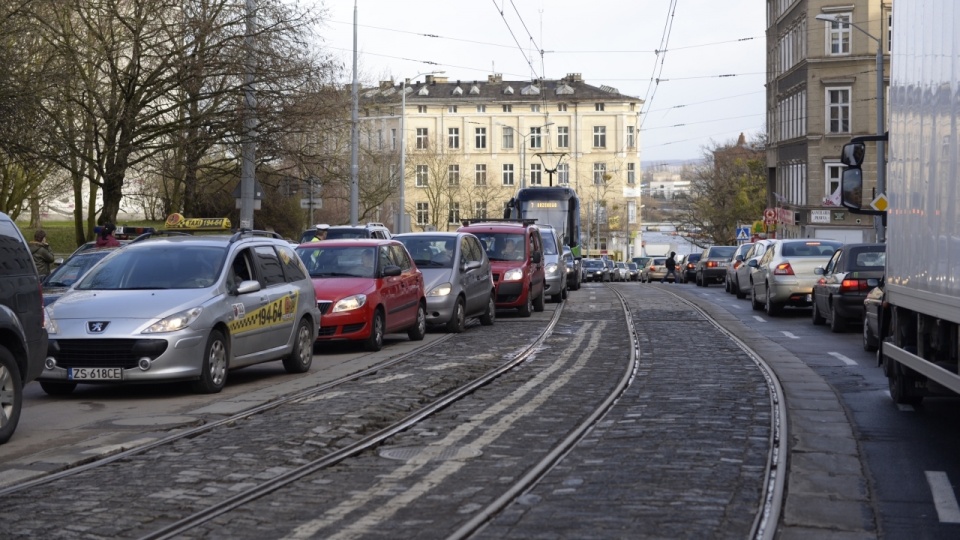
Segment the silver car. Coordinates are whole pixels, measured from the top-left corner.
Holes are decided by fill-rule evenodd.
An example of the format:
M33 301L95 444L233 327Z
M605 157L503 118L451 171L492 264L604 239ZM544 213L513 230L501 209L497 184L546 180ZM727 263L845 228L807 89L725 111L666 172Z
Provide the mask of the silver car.
M745 256L754 243L745 243L738 246L726 268L725 287L726 292L735 295L738 291L736 276L737 269L744 264Z
M50 338L45 365L39 379L42 389L52 395L72 392L79 383L140 383L190 380L197 392L216 393L224 387L228 370L279 359L288 373L308 372L312 362L314 342L320 318L312 282L300 258L278 234L244 230L233 235L195 236L145 235L100 262L56 302L46 308L46 323Z
M479 317L482 325L494 325L496 293L489 259L479 240L473 234L464 232L424 232L395 235L393 239L403 243L423 276L427 307L427 322L431 324L443 324L448 332L459 333L464 330L468 318Z
M556 304L567 297L567 284L565 267L561 260L561 251L562 243L556 230L551 226L538 224L536 228L540 229L543 243L543 258L545 277L545 286L544 295L549 296Z
M753 268L749 265L750 260L758 261L763 255L767 248L774 240L760 239L751 246L744 255L744 261L737 269L734 275L735 282L734 287L735 294L738 299L744 299L750 291L750 276Z
M814 270L825 265L837 249L842 246L842 242L814 239L773 240L759 260L752 259L747 263L751 270L751 303L754 310L764 309L771 316L778 314L784 306L806 307L811 305L813 287L819 277Z

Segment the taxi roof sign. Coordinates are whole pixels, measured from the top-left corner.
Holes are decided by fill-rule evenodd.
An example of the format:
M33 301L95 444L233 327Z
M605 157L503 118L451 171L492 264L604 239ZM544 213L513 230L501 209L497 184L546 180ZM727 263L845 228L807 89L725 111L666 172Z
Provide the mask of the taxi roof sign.
M168 230L187 231L218 231L231 230L231 223L229 218L186 218L182 215L178 213L173 213L166 218L165 227Z

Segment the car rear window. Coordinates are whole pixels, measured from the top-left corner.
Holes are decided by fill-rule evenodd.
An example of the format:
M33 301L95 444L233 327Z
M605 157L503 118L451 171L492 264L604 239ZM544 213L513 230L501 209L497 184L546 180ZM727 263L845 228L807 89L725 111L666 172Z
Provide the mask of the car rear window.
M822 241L810 241L806 242L796 242L784 243L782 247L782 256L787 257L829 257L842 245L838 242Z
M359 228L357 229L343 229L331 228L328 229L326 239L361 239L370 237L366 229Z
M30 273L37 273L32 257L21 239L22 237L14 224L10 221L2 220L0 224L0 276L21 276Z
M871 271L884 269L885 264L885 251L881 250L877 251L857 250L852 253L854 270Z
M710 249L708 256L710 258L716 258L727 259L732 258L737 248L736 246L725 246L721 247L714 247Z

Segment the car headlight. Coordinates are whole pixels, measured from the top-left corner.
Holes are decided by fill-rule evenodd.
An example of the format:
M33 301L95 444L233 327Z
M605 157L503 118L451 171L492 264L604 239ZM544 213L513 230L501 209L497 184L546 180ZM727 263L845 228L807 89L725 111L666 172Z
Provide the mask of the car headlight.
M554 263L548 263L545 268L546 274L551 275L557 274L558 272L558 265Z
M447 296L451 293L452 289L452 285L449 283L444 283L437 286L430 290L427 296L436 297L440 297Z
M146 328L142 333L160 333L177 331L187 327L199 317L203 309L202 307L196 307L191 309L185 310L166 317Z
M335 304L332 310L333 313L344 312L361 308L365 305L367 298L365 294L359 294L347 297L340 300Z
M47 330L48 334L58 334L59 330L56 322L51 316L50 310L46 307L44 307L44 328Z
M503 281L516 281L521 280L523 276L523 272L521 268L515 268L505 272L503 276Z

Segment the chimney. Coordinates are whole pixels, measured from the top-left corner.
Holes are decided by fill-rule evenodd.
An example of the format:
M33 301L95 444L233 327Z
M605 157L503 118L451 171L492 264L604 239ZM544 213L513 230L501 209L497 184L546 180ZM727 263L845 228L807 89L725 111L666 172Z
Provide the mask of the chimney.
M496 73L488 75L488 83L502 83L502 74L500 73Z
M568 73L565 79L572 82L581 82L583 81L581 73Z
M386 81L380 81L379 84L379 88L381 91L393 88L394 84L394 80L390 80Z

